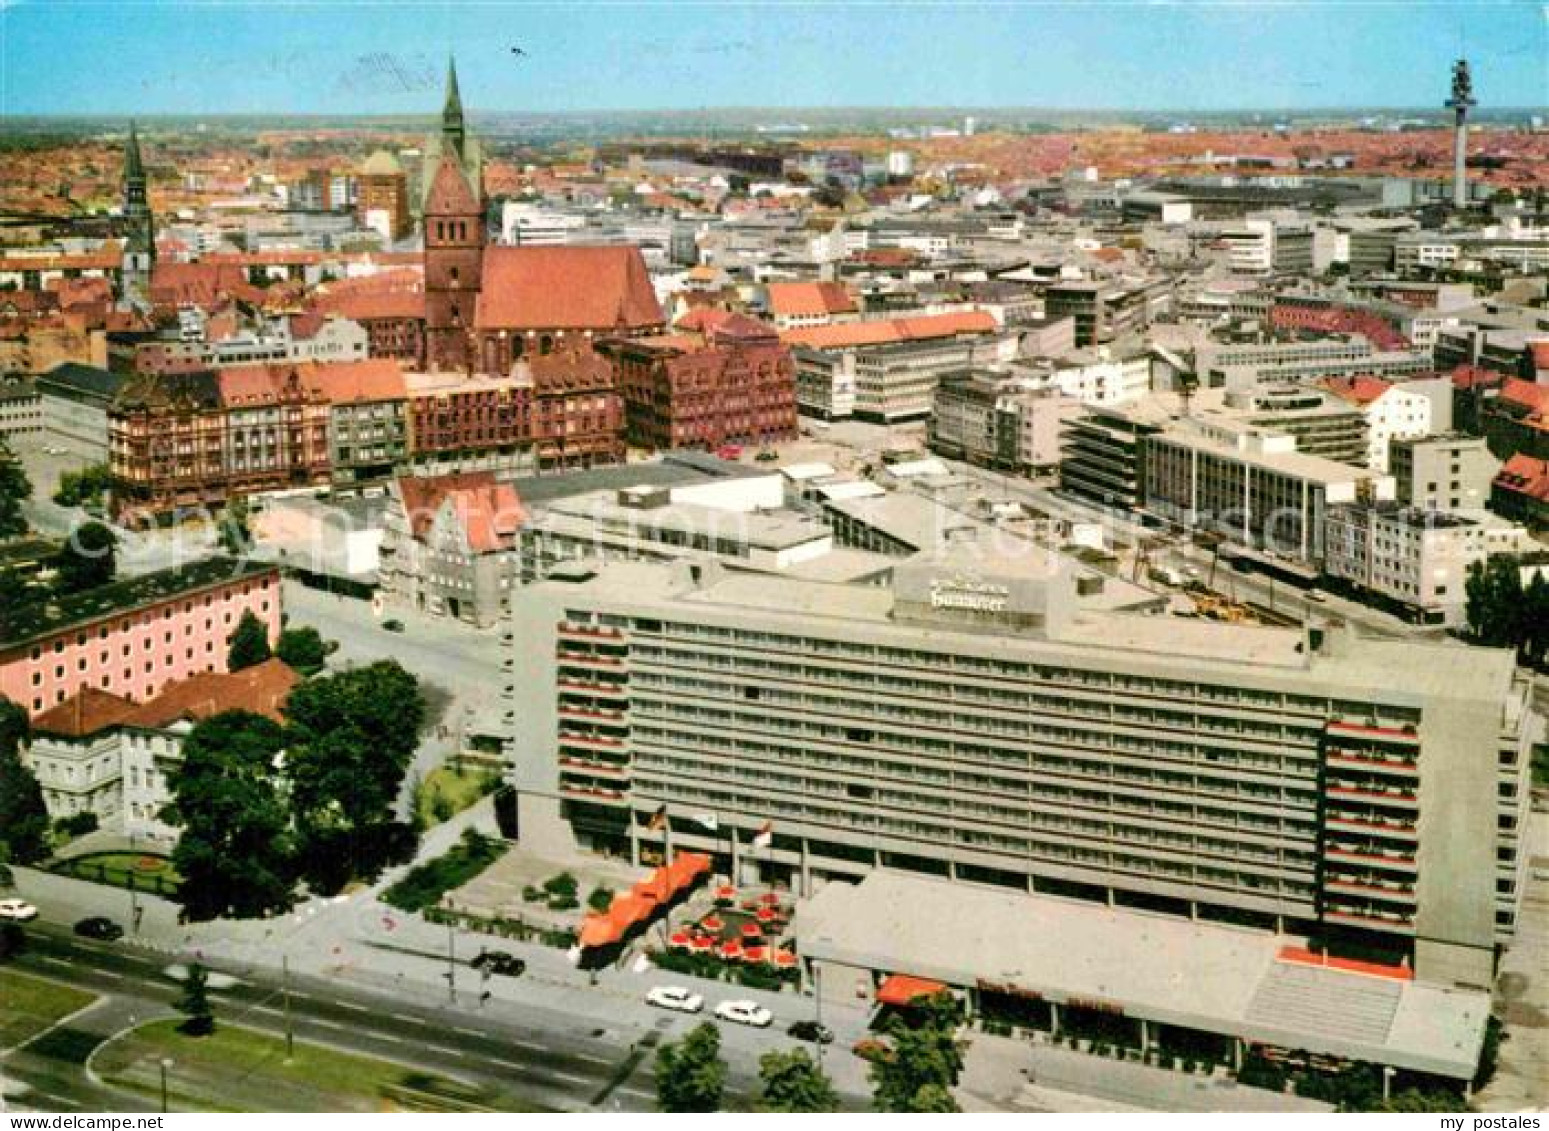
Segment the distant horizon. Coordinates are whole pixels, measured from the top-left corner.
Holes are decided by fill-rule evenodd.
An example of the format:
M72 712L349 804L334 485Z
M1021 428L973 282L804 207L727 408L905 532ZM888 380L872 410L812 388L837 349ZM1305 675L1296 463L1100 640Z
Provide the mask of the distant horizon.
M479 3L336 0L298 4L210 3L205 0L0 0L0 116L33 118L301 116L367 118L432 115L440 108L447 56L456 55L465 104L484 114L883 113L929 112L1164 115L1398 113L1442 114L1454 58L1469 57L1482 110L1529 113L1549 106L1549 10L1536 0L1414 0L1116 0L906 4L795 2L757 6L739 2Z

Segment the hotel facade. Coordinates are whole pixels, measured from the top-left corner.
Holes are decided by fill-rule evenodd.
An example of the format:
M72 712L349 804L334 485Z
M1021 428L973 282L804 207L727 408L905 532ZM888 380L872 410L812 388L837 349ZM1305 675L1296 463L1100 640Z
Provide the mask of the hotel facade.
M1488 988L1500 947L1512 939L1522 889L1529 753L1542 731L1509 652L1356 639L1342 631L1266 629L1104 610L1095 578L1078 582L1057 558L1007 565L951 547L898 565L891 589L736 575L711 564L572 563L512 595L510 715L522 726L515 779L527 819L562 817L582 844L642 860L683 846L716 854L720 870L811 891L879 868L1174 915L1180 919L1302 933L1326 946L1379 955L1431 984Z

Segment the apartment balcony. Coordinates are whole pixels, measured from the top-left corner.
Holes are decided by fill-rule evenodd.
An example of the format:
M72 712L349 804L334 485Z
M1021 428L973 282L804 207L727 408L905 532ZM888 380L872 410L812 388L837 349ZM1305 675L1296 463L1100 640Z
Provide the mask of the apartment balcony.
M1325 823L1328 828L1360 832L1372 836L1386 837L1411 842L1419 838L1416 823L1380 819L1370 815L1358 816L1346 814L1328 814L1325 818Z
M575 745L604 750L615 750L622 749L626 744L626 739L595 735L585 735L561 732L558 736L558 740L561 745Z
M1354 768L1412 780L1419 772L1417 762L1396 757L1382 757L1372 753L1356 753L1328 746L1325 750L1325 757L1328 765Z
M1413 918L1393 912L1384 912L1369 908L1359 911L1331 908L1325 908L1322 917L1326 922L1346 924L1372 930L1403 934L1413 934Z
M603 626L585 626L563 621L557 625L557 631L560 636L576 639L587 640L602 640L623 641L623 632L619 629Z
M1349 736L1364 741L1374 742L1412 748L1420 746L1420 736L1412 729L1353 723L1339 720L1331 720L1326 725L1326 731L1332 735Z
M1419 802L1417 795L1411 791L1374 789L1369 787L1341 784L1327 784L1324 791L1332 797L1349 798L1358 801L1366 801L1376 804L1418 810Z
M1413 853L1377 850L1373 847L1363 848L1354 848L1326 845L1323 850L1324 859L1334 866L1346 862L1368 867L1374 867L1405 872L1416 872L1417 864Z
M588 721L600 721L624 723L627 717L625 712L621 710L612 710L561 703L557 709L559 717Z
M627 763L616 763L602 762L561 755L558 760L561 767L586 773L599 773L615 779L622 779L628 775L629 767Z
M625 795L623 790L582 784L561 780L559 787L560 792L567 796L580 798L592 801L623 803Z
M578 665L598 668L606 670L621 670L624 666L624 659L585 653L574 652L562 648L557 651L557 658L562 664L571 666Z
M1323 882L1325 889L1358 897L1394 902L1412 907L1416 899L1413 886L1395 882L1378 882L1326 875Z
M556 686L560 689L618 698L629 698L629 688L624 683L592 682L573 677L562 676L556 680Z

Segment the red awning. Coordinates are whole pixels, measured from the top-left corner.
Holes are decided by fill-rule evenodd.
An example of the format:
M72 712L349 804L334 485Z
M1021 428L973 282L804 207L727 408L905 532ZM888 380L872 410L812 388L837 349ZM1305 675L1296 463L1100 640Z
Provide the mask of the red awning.
M876 1000L884 1004L903 1007L912 1004L916 999L933 996L949 989L943 982L895 973L886 978L876 992Z
M618 941L622 937L623 931L608 912L588 916L583 924L579 936L579 944L584 948L589 948L609 945Z

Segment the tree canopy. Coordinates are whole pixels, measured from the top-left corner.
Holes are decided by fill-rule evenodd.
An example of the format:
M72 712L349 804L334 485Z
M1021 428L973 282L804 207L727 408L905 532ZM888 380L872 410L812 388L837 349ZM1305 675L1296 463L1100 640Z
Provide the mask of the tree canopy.
M1497 555L1470 566L1465 583L1465 611L1473 636L1483 645L1516 648L1521 663L1541 668L1549 654L1549 583L1541 573L1535 573L1530 582L1522 584L1520 564L1510 555Z
M838 1111L839 1099L832 1081L804 1050L799 1048L788 1051L771 1051L760 1058L761 1109L774 1112L807 1113Z
M184 741L182 762L170 774L172 800L163 816L183 829L173 853L173 862L182 879L178 896L186 918L198 921L227 916L246 918L289 909L295 881L295 847L275 756L284 748L284 732L276 722L251 712L237 710L220 713L196 724Z
M29 527L22 509L24 502L32 496L32 486L21 463L4 440L0 438L0 539L14 538L27 533Z
M719 1031L713 1023L705 1022L691 1030L681 1041L664 1044L657 1052L655 1069L660 1109L669 1112L714 1112L720 1110L726 1079L726 1066L720 1055L721 1040Z
M55 572L54 589L57 594L66 595L91 589L107 584L114 579L116 571L117 538L109 527L99 522L87 522L75 528L53 560Z
M21 761L20 749L30 733L27 712L14 703L0 696L0 850L5 861L30 865L46 858L50 852L48 816L41 788L31 769Z
M887 1028L890 1050L872 1061L871 1072L877 1109L888 1112L954 1112L958 1110L950 1089L957 1083L963 1067L963 1050L955 1035L961 1016L960 1006L949 993L943 992L930 999L915 1002L908 1020L895 1016Z
M235 672L255 666L270 659L272 654L267 629L263 622L250 609L244 611L228 640L227 671Z
M317 880L374 876L402 850L403 829L393 813L407 771L412 762L426 710L417 679L394 661L380 661L308 681L294 689L287 703L287 761L298 828L306 831L307 878Z
M275 653L289 666L304 673L316 672L324 666L328 652L326 644L317 629L310 626L300 626L286 629L280 634Z

